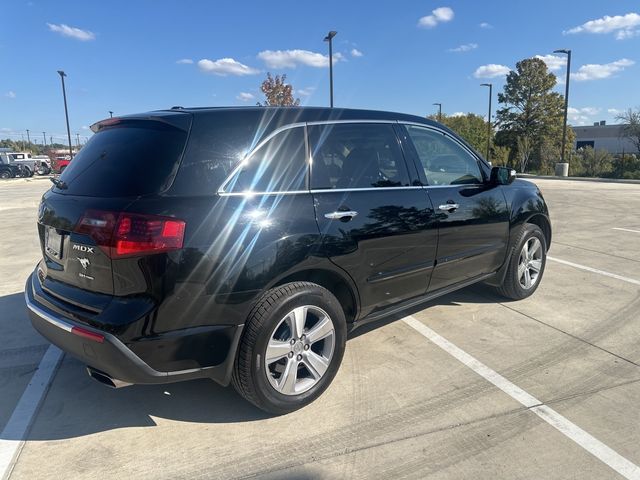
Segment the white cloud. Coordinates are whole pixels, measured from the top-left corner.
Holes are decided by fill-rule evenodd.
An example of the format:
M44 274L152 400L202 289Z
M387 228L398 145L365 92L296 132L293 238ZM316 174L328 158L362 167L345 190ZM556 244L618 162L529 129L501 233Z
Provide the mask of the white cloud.
M238 76L251 75L259 73L259 70L250 67L239 62L232 58L223 58L214 61L207 59L202 59L197 62L197 64L201 71L221 76L233 75Z
M267 50L263 51L258 54L258 58L264 61L267 67L272 68L295 68L299 65L304 65L318 68L329 67L329 56L307 50L295 49L293 50L276 50L278 51ZM336 52L333 56L334 62L336 62L344 59L343 55Z
M63 36L83 41L89 41L95 39L95 34L92 32L87 30L83 30L75 27L71 27L65 24L56 24L46 23L51 31L61 34Z
M592 123L593 121L592 117L600 113L601 109L594 107L586 107L578 108L570 107L567 109L568 117L569 121L573 124L578 125L583 125Z
M183 58L176 61L177 64L192 64L195 62L191 59L187 58Z
M616 116L624 112L622 110L614 108L609 108L608 110L607 108L607 113L613 116Z
M624 58L619 60L605 64L587 64L580 67L576 72L571 74L571 78L577 81L584 81L604 79L610 77L616 73L621 71L630 66L634 65L635 61Z
M359 50L355 48L353 48L350 52L351 56L354 57L362 57L363 55L363 53Z
M255 98L256 97L252 94L248 92L240 92L237 96L236 98L241 101L246 102Z
M302 96L309 96L314 92L316 88L314 87L308 87L306 88L295 90L295 95Z
M489 64L478 67L473 74L475 78L492 78L504 76L508 74L511 69L507 66L496 64Z
M549 54L547 55L535 55L534 59L535 58L542 60L547 66L549 70L553 71L557 71L561 69L566 66L567 60L567 56L561 56Z
M88 130L91 128L88 126L82 126L81 129L84 130Z
M479 24L479 27L485 29L492 29L493 27L494 26L486 22L483 22Z
M455 112L449 116L453 117L461 117L467 115L463 112Z
M589 33L600 34L615 33L616 38L620 40L632 37L640 34L640 14L636 13L629 13L625 15L606 16L593 20L588 21L581 25L563 32L563 34Z
M467 52L478 48L478 45L475 43L467 43L469 44L464 44L460 45L457 47L449 49L450 52Z
M432 28L439 24L451 21L454 17L454 11L449 7L440 7L433 10L431 15L421 17L418 22L418 26L426 28Z
M16 98L16 95L14 91L11 90L4 94L5 97L12 99Z

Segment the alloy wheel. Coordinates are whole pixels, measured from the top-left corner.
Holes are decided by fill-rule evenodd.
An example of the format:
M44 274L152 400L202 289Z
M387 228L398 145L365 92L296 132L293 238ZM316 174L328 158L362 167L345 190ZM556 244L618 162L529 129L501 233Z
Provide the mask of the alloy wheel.
M307 391L317 384L324 375L329 367L335 350L335 328L332 320L326 312L317 306L305 305L296 308L287 314L277 325L270 336L265 355L265 369L269 382L275 390L284 395L297 395Z
M524 244L519 256L518 269L518 280L521 287L527 290L532 288L538 280L542 267L543 251L541 241L536 237L530 237Z

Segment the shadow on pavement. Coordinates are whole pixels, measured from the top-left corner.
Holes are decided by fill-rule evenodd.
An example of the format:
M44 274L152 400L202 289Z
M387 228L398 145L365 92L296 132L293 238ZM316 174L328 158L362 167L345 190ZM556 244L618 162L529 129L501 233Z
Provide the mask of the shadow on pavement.
M116 429L132 427L148 427L173 421L215 424L249 422L263 420L271 417L241 398L232 387L223 387L210 380L199 380L163 385L135 385L115 390L104 386L89 378L82 363L70 357L65 356L44 400L28 438L29 441L68 439ZM356 337L433 305L468 303L481 303L497 301L499 297L493 298L488 287L481 286L459 291L365 326L355 331L349 338ZM21 293L0 298L1 325L4 329L6 322L16 322L33 330L28 321ZM1 438L7 440L17 439Z

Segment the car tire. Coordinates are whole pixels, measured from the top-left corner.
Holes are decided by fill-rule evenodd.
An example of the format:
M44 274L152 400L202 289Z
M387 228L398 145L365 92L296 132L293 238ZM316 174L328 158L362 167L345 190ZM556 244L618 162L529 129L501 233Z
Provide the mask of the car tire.
M66 167L67 166L64 166L60 168L60 174L61 174L65 171Z
M241 339L232 376L232 383L239 394L259 408L269 413L281 415L294 411L311 403L323 393L336 375L343 357L346 341L346 322L344 312L339 302L332 293L317 284L306 282L292 282L269 290L260 298L248 316Z
M30 178L31 176L32 178L34 174L33 172L29 167L25 167L25 177Z
M5 170L4 170L0 172L0 178L3 179L7 179L11 178L11 175L9 171Z
M509 262L503 284L497 289L498 293L507 298L517 300L527 298L537 290L545 269L547 248L546 241L543 231L536 225L527 223L524 224L509 258Z

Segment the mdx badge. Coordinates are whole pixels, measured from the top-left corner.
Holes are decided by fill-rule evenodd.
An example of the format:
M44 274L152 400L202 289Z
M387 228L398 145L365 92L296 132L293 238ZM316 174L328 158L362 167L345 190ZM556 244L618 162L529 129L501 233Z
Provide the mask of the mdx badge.
M87 253L91 253L91 254L95 253L94 250L95 247L91 247L83 245L74 244L72 248L72 250Z

